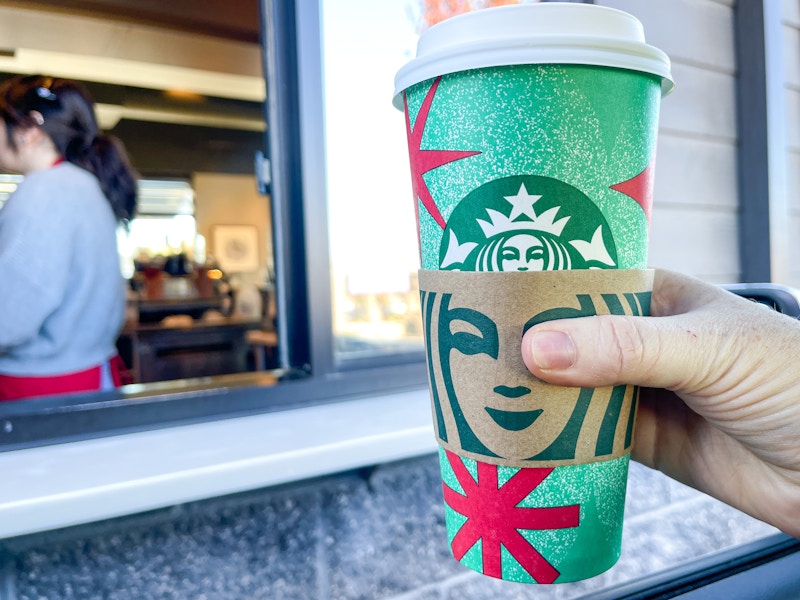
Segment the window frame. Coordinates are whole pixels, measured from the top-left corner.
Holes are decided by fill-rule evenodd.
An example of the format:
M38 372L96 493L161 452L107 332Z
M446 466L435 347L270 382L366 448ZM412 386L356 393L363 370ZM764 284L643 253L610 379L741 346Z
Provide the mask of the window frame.
M702 598L725 598L729 600L748 600L752 598L769 598L767 588L774 590L785 589L785 584L797 581L797 569L800 564L800 540L779 533L745 544L704 556L681 565L658 572L646 577L591 593L592 600L649 600L675 598L698 600ZM768 575L769 586L764 584Z
M736 87L737 123L739 142L737 162L740 204L739 219L739 254L741 283L780 281L788 274L787 259L792 238L789 229L788 185L785 152L787 147L786 126L787 107L783 85L784 70L781 3L760 0L752 2L738 2L733 6L735 54L738 72Z
M399 378L415 387L427 385L427 376L424 370L424 350L356 358L338 357L335 351L329 236L327 213L324 96L322 45L321 3L290 0L264 0L266 30L279 33L266 37L265 62L267 66L267 89L278 90L268 101L267 122L273 124L268 139L272 173L271 191L273 200L276 262L276 279L278 310L278 329L287 331L290 342L281 345L291 353L280 358L280 366L292 370L303 369L324 386L343 377L352 378L356 389L361 389L360 378L373 383L375 392L395 390L398 382L388 371L397 369ZM300 254L305 277L295 270ZM379 379L372 377L375 372L381 372ZM301 340L307 340L307 348Z

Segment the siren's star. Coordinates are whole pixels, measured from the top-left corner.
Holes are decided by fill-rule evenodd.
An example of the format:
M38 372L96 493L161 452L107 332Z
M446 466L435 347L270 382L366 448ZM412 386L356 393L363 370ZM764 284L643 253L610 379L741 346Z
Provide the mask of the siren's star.
M649 227L651 216L653 194L655 155L645 169L637 175L625 181L610 186L611 189L622 193L628 196L638 203L644 211Z
M430 109L441 78L437 77L427 93L417 115L414 128L411 127L408 106L407 94L404 93L405 116L408 139L413 191L415 199L419 199L432 217L444 230L446 223L428 188L423 176L426 173L446 164L481 153L477 151L437 150L421 149L422 140Z
M542 196L540 195L530 195L527 190L523 183L515 196L503 196L512 205L512 209L508 217L510 221L514 221L518 217L524 214L533 221L537 219L533 206Z

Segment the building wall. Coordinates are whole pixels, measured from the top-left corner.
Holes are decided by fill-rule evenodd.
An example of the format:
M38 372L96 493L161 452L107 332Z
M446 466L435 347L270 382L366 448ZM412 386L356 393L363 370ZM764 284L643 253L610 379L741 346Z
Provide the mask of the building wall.
M647 41L667 53L671 61L676 90L663 99L657 154L654 204L651 228L650 265L689 273L713 283L731 283L739 280L737 225L736 122L733 0L597 0L595 4L621 9L634 15L643 23Z
M780 283L800 288L800 244L798 240L800 233L800 2L796 0L782 0L782 7L784 77L787 146L786 151L786 199L789 217L788 236L788 259L786 263L786 271L785 280Z

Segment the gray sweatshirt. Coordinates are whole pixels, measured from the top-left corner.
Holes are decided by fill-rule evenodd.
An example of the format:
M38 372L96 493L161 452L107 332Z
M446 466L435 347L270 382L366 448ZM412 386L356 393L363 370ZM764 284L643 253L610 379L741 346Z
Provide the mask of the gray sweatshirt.
M0 210L0 373L12 375L56 375L90 368L107 360L116 353L115 342L124 318L125 292L116 243L116 220L95 176L67 162L51 168L29 174Z

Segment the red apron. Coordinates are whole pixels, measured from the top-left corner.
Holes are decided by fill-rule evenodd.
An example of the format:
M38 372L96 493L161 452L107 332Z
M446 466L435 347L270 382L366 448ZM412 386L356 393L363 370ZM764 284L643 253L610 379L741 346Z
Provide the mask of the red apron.
M86 370L54 376L16 376L0 374L0 401L15 400L24 398L81 392L97 391L101 389L102 371L99 365ZM121 358L117 354L109 362L112 378L115 388L130 382L129 374Z

